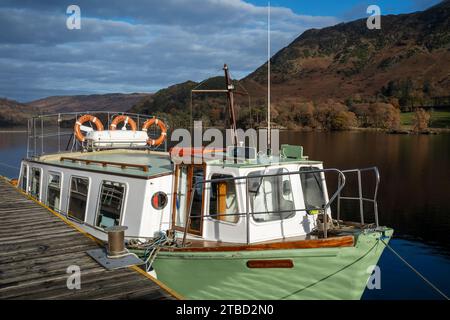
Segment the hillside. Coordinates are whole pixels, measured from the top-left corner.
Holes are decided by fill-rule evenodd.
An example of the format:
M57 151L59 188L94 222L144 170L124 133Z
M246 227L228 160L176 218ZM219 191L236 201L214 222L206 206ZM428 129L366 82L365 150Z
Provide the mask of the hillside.
M73 96L53 96L25 103L21 103L13 100L5 99L0 99L0 126L4 127L9 126L21 126L26 124L26 120L34 115L43 114L70 112L99 111L126 111L144 99L150 98L152 94L140 93L125 94L115 93L110 94L79 95Z
M150 94L140 93L125 94L117 93L110 94L77 95L73 96L53 96L29 102L27 105L38 109L42 113L74 112L95 110L96 111L126 111L141 100L150 97Z
M381 30L369 30L366 26L366 18L318 30L312 29L305 32L285 48L275 54L271 60L272 83L273 96L280 99L297 97L309 100L321 100L329 98L345 100L357 96L368 98L381 94L401 99L400 104L425 103L430 97L448 95L450 91L450 1L445 1L425 11L409 14L381 16ZM267 63L244 79L244 84L256 95L266 90L267 74Z
M326 28L308 30L271 58L272 84L272 119L277 126L292 128L304 127L323 129L342 129L355 126L367 126L397 129L400 125L399 110L408 110L412 107L435 105L436 97L446 97L445 104L449 104L450 84L450 1L445 1L424 11L408 14L381 16L382 30L369 30L366 26L366 18ZM174 126L190 123L190 91L197 83L189 81L157 92L154 96L136 105L132 110L147 113L163 113ZM238 118L240 126L253 125L264 125L267 102L267 63L239 81L251 95L251 110L247 98L238 98ZM206 125L223 123L225 102L223 98L197 97L194 101L194 119L206 119ZM206 80L215 82L214 78Z
M25 104L20 103L16 101L3 98L0 98L0 128L2 127L13 126L26 125L28 118L34 115L38 114L38 110Z

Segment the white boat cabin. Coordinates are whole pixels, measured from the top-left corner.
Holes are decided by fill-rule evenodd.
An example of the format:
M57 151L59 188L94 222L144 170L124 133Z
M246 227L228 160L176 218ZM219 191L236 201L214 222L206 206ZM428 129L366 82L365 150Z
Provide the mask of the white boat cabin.
M106 241L105 228L116 225L128 226L125 235L127 239L146 239L155 237L159 232L174 229L181 238L187 225L187 238L230 243L253 243L308 235L316 226L316 217L313 213L328 201L328 197L323 172L316 172L299 174L299 172L323 169L321 162L310 161L305 157L294 158L265 156L237 161L219 160L206 160L199 164L175 164L168 152L128 149L115 149L86 152L54 153L22 160L19 182L19 187L51 209L66 216L95 237Z

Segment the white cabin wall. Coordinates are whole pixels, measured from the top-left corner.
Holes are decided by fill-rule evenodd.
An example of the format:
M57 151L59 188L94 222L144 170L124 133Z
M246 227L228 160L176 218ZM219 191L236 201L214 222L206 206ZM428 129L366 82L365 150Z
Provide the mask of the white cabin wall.
M143 237L153 237L157 232L162 231L164 232L171 227L171 210L173 198L173 174L147 180L145 186L141 191L136 193L139 198L143 199L142 218L139 231L139 235ZM167 204L162 210L158 210L153 207L151 201L153 195L160 191L166 193L167 197Z
M95 228L95 223L99 202L99 197L102 181L111 181L125 184L126 189L121 217L121 224L128 227L124 236L139 236L143 237L150 236L158 229L160 225L165 226L169 225L171 195L172 189L172 174L155 179L142 179L115 175L80 170L64 167L57 167L47 164L24 161L28 166L28 173L33 167L42 169L41 186L41 199L45 205L47 200L48 178L48 172L61 173L61 212L66 215L68 210L71 177L76 176L90 179L85 220L85 224L77 223L78 225L102 240L106 240L106 233L100 228ZM162 210L163 220L158 214L152 215L147 209L149 205L153 209L150 202L152 194L151 191L148 197L142 197L149 185L153 187L147 190L171 190L168 194L169 198L169 204ZM30 174L28 177L28 185L30 185ZM159 180L157 184L151 180ZM149 221L148 217L153 217Z

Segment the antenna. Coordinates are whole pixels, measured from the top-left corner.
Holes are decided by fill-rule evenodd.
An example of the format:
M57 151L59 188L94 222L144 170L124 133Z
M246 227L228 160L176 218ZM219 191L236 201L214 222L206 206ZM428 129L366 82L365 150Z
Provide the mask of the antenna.
M268 149L267 151L269 154L271 147L271 82L270 78L271 76L270 72L271 66L271 49L270 24L271 23L270 16L271 12L270 1L268 3L268 16L267 20L268 32L267 39L268 45L267 49L268 63L268 75L267 80L268 94L267 98L268 103L267 112L267 127L268 132L267 137L268 141L267 142Z

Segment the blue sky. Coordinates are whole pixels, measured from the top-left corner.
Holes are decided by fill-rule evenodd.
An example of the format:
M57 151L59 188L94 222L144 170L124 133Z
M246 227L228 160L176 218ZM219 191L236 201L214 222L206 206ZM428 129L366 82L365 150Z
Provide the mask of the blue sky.
M370 1L352 0L339 1L333 0L270 0L271 6L290 7L296 14L319 15L334 16L347 20L365 17L365 8L372 4L380 6L382 9L382 14L396 14L407 13L425 9L439 2L441 0L368 0ZM269 1L263 0L249 0L250 3L260 6L266 6Z
M208 77L220 74L223 63L229 63L234 78L242 78L264 63L267 58L267 1L255 0L116 0L103 1L82 0L1 0L0 6L0 97L7 97L24 102L53 95L65 95L122 92L153 92L170 85L188 80L200 81ZM273 54L289 44L307 29L325 27L367 16L366 9L369 4L378 4L383 14L396 14L422 10L439 2L438 0L372 0L368 1L350 0L342 1L320 0L272 0L272 50ZM72 3L81 7L81 30L68 30L66 26L66 9Z

